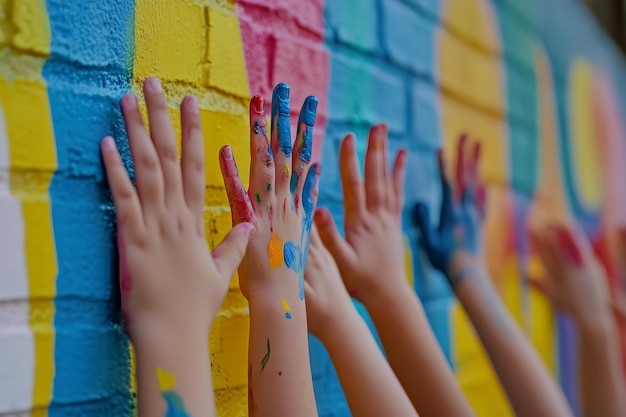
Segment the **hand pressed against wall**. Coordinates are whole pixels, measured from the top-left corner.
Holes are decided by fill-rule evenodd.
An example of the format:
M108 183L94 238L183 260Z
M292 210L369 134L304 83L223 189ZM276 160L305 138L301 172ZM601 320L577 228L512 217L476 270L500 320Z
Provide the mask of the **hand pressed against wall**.
M433 266L446 275L453 288L459 283L455 281L462 271L454 261L455 256L463 258L480 256L481 244L480 227L484 214L485 191L479 179L480 144L476 143L470 153L467 135L463 135L459 140L456 179L456 188L454 192L446 173L442 153L438 153L438 158L442 191L442 200L440 212L436 228L431 227L429 211L425 204L419 203L415 206L414 217L422 235L422 243Z
M182 143L182 162L178 158L175 135L171 122L165 96L158 78L148 78L144 85L150 130L150 135L144 125L135 95L129 93L121 100L135 169L137 185L135 189L123 165L113 138L107 137L102 142L102 153L117 214L120 258L120 283L126 328L136 348L138 388L138 411L140 416L174 415L199 417L215 415L208 342L209 330L228 289L229 281L242 258L253 226L247 222L237 225L211 255L206 244L203 213L205 188L203 141L198 103L196 97L187 97L181 105Z

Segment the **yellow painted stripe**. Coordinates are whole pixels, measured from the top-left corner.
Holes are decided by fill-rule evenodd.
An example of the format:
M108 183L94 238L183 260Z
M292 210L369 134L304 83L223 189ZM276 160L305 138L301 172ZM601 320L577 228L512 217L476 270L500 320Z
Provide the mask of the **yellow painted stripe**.
M29 321L33 333L34 353L33 416L47 416L47 409L52 397L54 373L54 299L56 292L57 265L49 197L48 192L51 179L57 165L54 137L46 85L41 74L50 45L50 30L44 0L28 0L15 3L9 18L16 29L13 33L1 33L2 42L8 45L0 67L0 100L5 111L9 143L10 183L11 193L19 199L22 207L25 231L25 249L30 295L30 310ZM20 54L13 54L11 48L21 50Z

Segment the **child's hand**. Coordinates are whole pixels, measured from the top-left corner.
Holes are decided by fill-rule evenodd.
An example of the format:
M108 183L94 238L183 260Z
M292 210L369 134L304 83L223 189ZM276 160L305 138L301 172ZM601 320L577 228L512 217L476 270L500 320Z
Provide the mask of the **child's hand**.
M305 274L305 290L307 306L306 312L309 332L323 340L326 332L330 332L335 322L349 316L351 312L356 312L349 295L342 281L341 276L334 259L321 241L315 224L311 231L309 254Z
M400 285L406 284L406 277L401 220L401 214L403 206L403 188L406 152L401 150L397 156L392 175L387 168L387 153L388 141L386 125L376 125L370 131L365 162L365 182L361 181L355 146L355 137L349 134L342 142L340 158L342 183L344 194L345 226L345 240L341 237L329 212L323 209L318 210L316 214L316 223L322 240L336 261L347 289L350 294L361 301L383 290L398 288L389 284L394 282Z
M113 138L107 136L102 143L102 153L117 213L120 260L120 281L123 310L129 335L134 341L147 333L155 333L204 340L227 291L230 279L242 258L253 226L245 222L233 230L210 255L205 239L203 213L205 188L203 152L203 139L197 99L191 96L186 98L181 106L182 132L182 163L178 159L175 134L171 122L165 97L158 79L149 77L144 85L151 135L145 129L135 95L129 93L121 101L135 168L136 190L122 163Z
M285 84L280 84L275 87L272 100L271 131L271 145L267 138L264 102L261 97L255 95L250 104L251 159L249 188L246 192L239 175L231 148L227 146L221 149L220 160L223 176L232 211L233 224L250 221L255 227L244 261L239 269L240 285L243 294L249 299L259 292L273 289L282 292L291 285L300 300L304 300L304 272L313 213L317 198L317 186L320 170L319 165L315 164L308 169L311 160L313 129L317 106L317 98L310 96L305 100L300 113L293 157L290 127L289 87ZM292 270L298 279L285 281L284 272Z
M558 308L569 313L581 324L603 315L609 318L611 311L611 302L607 279L603 266L597 260L589 243L581 232L571 227L552 226L542 233L537 232L531 233L531 239L547 270L546 276L541 280L530 282L537 288L542 291L551 302Z
M445 274L454 290L462 276L464 268L470 263L480 261L478 257L481 245L480 226L484 213L484 189L480 183L478 174L480 146L477 142L474 146L470 157L466 136L461 136L459 143L458 151L456 192L454 196L452 188L446 174L442 154L439 153L440 178L442 189L442 199L440 215L437 228L433 228L430 223L428 207L420 202L415 207L414 216L422 235L422 243L433 266Z

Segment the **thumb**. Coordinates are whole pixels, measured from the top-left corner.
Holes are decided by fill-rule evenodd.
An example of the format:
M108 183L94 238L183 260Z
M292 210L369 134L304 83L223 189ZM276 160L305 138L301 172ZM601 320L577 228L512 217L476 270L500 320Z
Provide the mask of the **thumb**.
M332 216L328 210L324 208L320 208L315 213L315 222L322 242L331 254L337 263L340 269L342 269L351 263L351 255L352 249L348 243L341 237Z
M212 255L215 265L220 274L226 279L230 279L233 275L244 257L251 233L254 227L251 223L240 223L233 228L219 245L213 250Z
M421 203L417 203L413 210L413 218L417 225L420 231L425 247L429 250L433 247L434 241L433 234L433 230L430 225L429 216L429 212L428 208L425 204Z

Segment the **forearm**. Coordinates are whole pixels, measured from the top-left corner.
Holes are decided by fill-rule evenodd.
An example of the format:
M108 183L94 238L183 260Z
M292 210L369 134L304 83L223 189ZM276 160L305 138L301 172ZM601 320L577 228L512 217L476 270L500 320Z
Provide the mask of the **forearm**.
M210 417L215 416L214 396L208 347L208 337L193 339L174 335L157 334L142 337L135 343L137 362L137 389L138 415L148 417L165 416L178 411L182 414L174 415L197 417Z
M417 416L417 413L384 357L366 324L353 307L349 313L337 318L336 322L320 337L330 355L352 413L353 417L376 416Z
M489 282L489 279L482 270L476 268L463 272L467 274L456 287L457 295L477 332L516 414L521 417L558 416L571 416L572 413L560 388L550 375L534 349L525 336L516 324Z
M291 291L292 297L283 296L289 308L291 318L287 319L285 310L282 305L280 294L267 295L250 300L250 325L248 378L249 388L249 415L256 417L268 417L317 416L309 358L305 303L297 297L297 291Z
M407 286L394 292L382 292L366 302L366 306L374 322L391 366L407 393L417 411L423 416L470 416L474 414L456 381L430 327L421 305L412 289Z
M626 387L623 374L616 327L611 312L607 311L604 315L599 312L597 316L576 321L578 330L579 356L579 375L581 400L584 416L589 417L599 415L607 417L626 416Z

